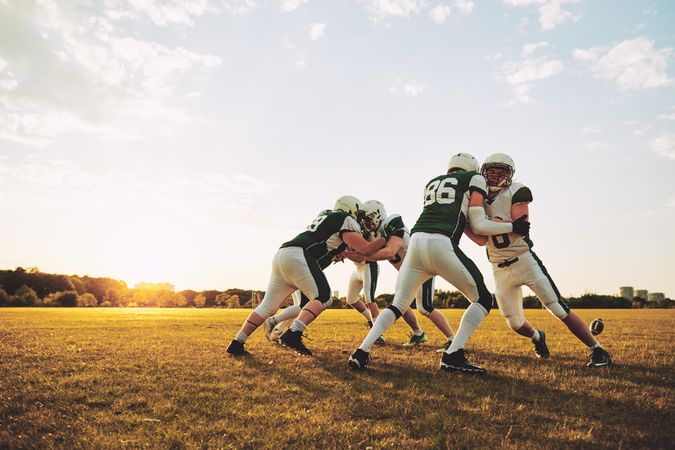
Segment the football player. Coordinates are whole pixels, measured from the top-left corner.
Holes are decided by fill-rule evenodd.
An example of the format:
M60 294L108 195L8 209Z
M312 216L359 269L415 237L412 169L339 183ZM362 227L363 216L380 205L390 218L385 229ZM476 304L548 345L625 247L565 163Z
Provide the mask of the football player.
M487 196L486 180L479 173L479 164L471 154L459 153L450 158L447 173L436 177L429 181L425 187L423 211L411 232L410 246L397 278L394 300L390 306L381 312L373 327L360 346L348 360L349 366L357 370L366 368L370 359L369 352L375 339L393 324L409 306L417 290L422 283L435 275L440 275L458 289L471 303L463 314L458 331L441 359L441 370L485 373L485 369L468 361L464 353L464 347L469 338L487 315L492 305L492 295L485 286L482 275L475 265L460 249L458 245L468 218L475 233L490 235L514 232L524 236L529 230L529 223L523 217L511 223L498 223L487 220L482 205L469 208L469 203L474 194L482 200Z
M339 254L348 246L366 255L371 254L384 245L384 239L369 242L362 238L360 226L357 219L361 202L353 196L343 196L338 199L332 211L318 216L304 231L291 240L283 244L274 256L270 280L264 297L260 305L254 309L227 348L227 353L234 356L248 354L243 345L251 334L270 316L278 309L282 301L295 290L300 289L310 300L304 307L291 327L279 338L282 344L293 349L301 355L311 356L312 352L302 342L303 329L325 309L325 303L331 299L330 287L318 261L332 253Z
M398 271L403 263L408 250L410 238L410 233L399 214L392 214L387 217L384 205L380 202L373 199L364 203L362 207L363 211L362 225L364 229L384 238L386 243L384 248L367 258L371 260L388 260L394 267ZM416 294L416 305L419 312L430 319L445 336L446 342L438 351L442 353L448 348L454 336L451 328L445 316L433 307L434 285L434 278L432 277L420 286ZM421 344L428 339L425 332L420 328L413 310L409 308L401 315L413 332L408 342L402 345L407 347ZM353 259L360 256L346 250L346 256Z
M603 367L611 364L611 357L599 344L583 321L565 303L551 277L540 259L532 250L533 244L528 235L524 236L512 233L487 236L486 241L488 258L492 265L496 291L496 299L500 312L510 326L515 332L532 340L536 355L541 358L547 358L550 353L546 343L545 331L535 329L524 316L522 300L522 286L528 286L548 311L561 320L574 335L591 349L591 360L586 366L591 367ZM515 164L511 157L502 153L496 153L487 157L480 171L487 182L489 192L485 204L486 214L496 220L511 221L529 217L529 204L533 199L531 191L528 187L512 180L515 173Z

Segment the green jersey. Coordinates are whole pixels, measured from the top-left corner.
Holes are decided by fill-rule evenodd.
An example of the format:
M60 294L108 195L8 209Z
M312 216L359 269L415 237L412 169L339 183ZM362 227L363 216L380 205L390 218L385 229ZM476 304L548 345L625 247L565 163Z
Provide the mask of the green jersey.
M290 247L300 247L318 260L327 260L329 265L333 255L334 256L342 252L347 246L342 242L342 233L352 231L361 233L361 229L357 221L346 212L325 210L321 212L313 222L309 225L305 231L299 234L294 238L286 243L282 244L281 248Z
M465 228L470 195L471 191L477 191L487 198L487 184L482 175L472 171L457 171L438 176L429 181L425 188L423 212L412 229L411 234L418 232L435 233L447 236L457 245Z

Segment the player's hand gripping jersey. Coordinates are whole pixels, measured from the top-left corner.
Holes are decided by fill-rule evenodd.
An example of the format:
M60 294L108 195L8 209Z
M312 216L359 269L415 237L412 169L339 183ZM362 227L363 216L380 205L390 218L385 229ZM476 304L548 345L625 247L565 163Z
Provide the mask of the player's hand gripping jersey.
M421 232L442 234L450 238L454 244L458 244L466 226L470 195L471 191L478 191L487 199L487 183L483 176L474 171L459 171L438 176L427 183L425 191L423 212L412 229L412 233Z
M282 244L281 248L292 247L301 247L310 255L316 259L324 261L330 264L331 259L346 249L348 247L343 242L341 238L344 231L352 231L361 233L361 229L357 221L346 212L325 210L321 212L313 222L308 226L306 230L298 235L290 241Z
M512 220L511 213L511 209L514 204L521 203L530 203L533 199L530 189L518 182L513 182L507 187L499 191L495 197L486 201L485 206L486 213L493 219L500 219L508 221ZM518 256L532 248L533 244L529 237L513 233L488 236L487 246L487 250L489 261L493 263L500 263Z

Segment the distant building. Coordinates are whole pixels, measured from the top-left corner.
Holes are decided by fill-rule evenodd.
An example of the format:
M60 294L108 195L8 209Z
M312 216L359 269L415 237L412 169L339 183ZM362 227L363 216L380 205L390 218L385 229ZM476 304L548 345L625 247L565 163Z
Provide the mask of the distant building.
M339 299L339 292L338 290L334 290L333 293L333 298L338 299Z
M634 297L634 288L629 286L619 287L619 296L623 297L625 299L632 300Z
M664 302L665 298L665 297L664 293L656 292L652 292L648 294L648 301L654 303L660 304L660 303Z
M167 290L175 293L175 286L172 284L167 282L165 283L158 283L142 282L138 282L134 287L135 289L146 290L156 291L163 290Z
M638 297L643 299L646 300L648 299L648 291L643 289L637 289L639 290L635 290L635 297Z

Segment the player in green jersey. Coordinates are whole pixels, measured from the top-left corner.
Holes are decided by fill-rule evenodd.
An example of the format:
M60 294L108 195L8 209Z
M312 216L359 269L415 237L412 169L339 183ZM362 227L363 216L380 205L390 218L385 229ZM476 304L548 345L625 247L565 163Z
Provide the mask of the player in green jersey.
M457 334L442 358L441 369L448 371L458 371L474 373L485 373L485 369L468 361L464 353L464 347L469 338L489 312L492 305L492 296L485 286L482 275L474 264L458 247L460 237L464 233L468 218L475 232L490 234L513 232L525 235L529 229L529 223L523 219L512 223L497 223L486 220L484 211L469 210L469 200L474 193L483 198L487 196L487 186L484 178L478 173L479 165L472 155L461 153L451 157L446 174L435 177L426 184L423 211L413 229L409 250L397 277L395 295L392 304L381 313L370 332L361 345L349 358L348 363L353 369L363 369L367 367L370 358L368 353L375 339L393 324L409 306L419 286L434 275L439 275L455 286L471 303L463 315Z
M308 226L306 230L281 246L273 260L271 277L264 297L261 303L248 317L240 330L227 348L229 354L235 356L248 354L243 345L248 338L266 319L277 311L282 301L298 288L311 300L307 303L294 323L280 338L282 344L305 356L309 356L313 353L302 343L302 334L306 326L325 309L325 303L330 300L330 287L318 261L330 254L339 254L348 246L364 254L370 254L377 250L384 244L383 240L368 242L361 236L361 229L356 219L358 217L360 201L353 196L342 196L336 203L333 211L320 215Z

